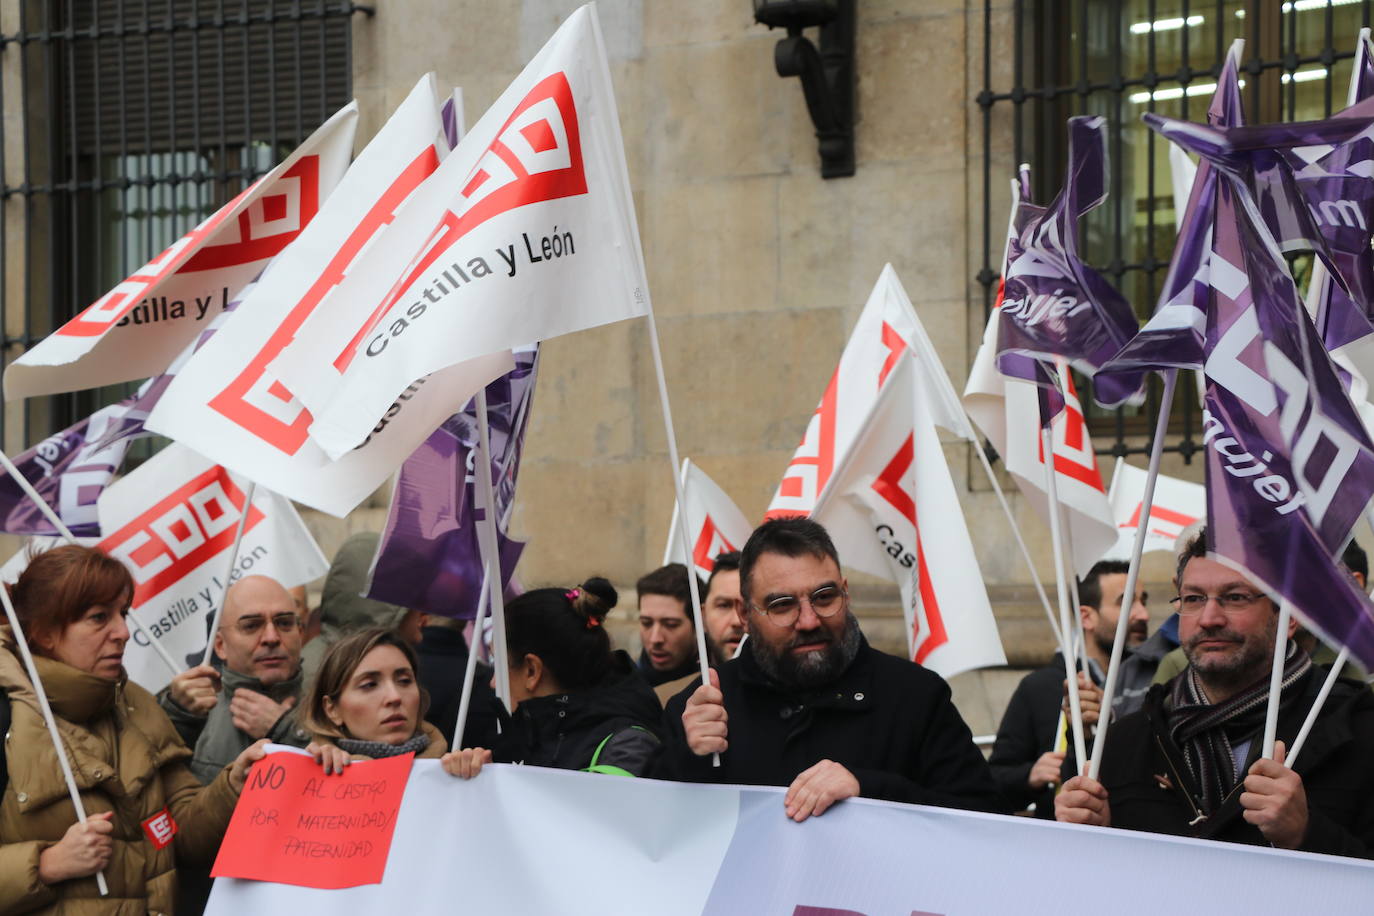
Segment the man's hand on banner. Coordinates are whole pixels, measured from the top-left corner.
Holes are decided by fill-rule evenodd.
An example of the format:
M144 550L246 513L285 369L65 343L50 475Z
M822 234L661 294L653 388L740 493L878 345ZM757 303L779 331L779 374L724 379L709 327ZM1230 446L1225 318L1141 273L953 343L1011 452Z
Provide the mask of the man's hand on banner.
M723 704L723 695L719 688L719 676L713 668L709 673L710 683L699 686L687 701L682 718L688 746L695 755L702 756L726 751L728 747L727 713Z
M1028 779L1028 784L1030 788L1037 791L1057 784L1059 780L1063 763L1066 755L1064 751L1047 751L1040 756L1031 768Z
M464 779L471 779L479 773L483 765L492 762L492 751L482 748L467 748L460 751L451 751L442 756L440 761L445 771L453 776Z
M1244 819L1257 827L1270 843L1279 848L1296 849L1306 836L1308 822L1308 809L1304 786L1300 776L1285 766L1286 748L1282 740L1275 743L1275 758L1255 760L1244 781L1245 790L1240 797Z
M238 757L229 766L229 778L230 786L236 794L241 793L245 784L247 774L252 765L266 756L265 748L269 742L265 739L260 739L240 753Z
M860 786L856 777L842 765L828 759L823 760L799 774L789 787L784 799L785 811L789 818L799 823L811 816L820 816L834 803L859 794Z
M1075 776L1064 783L1063 790L1055 797L1055 817L1057 821L1106 827L1110 826L1110 810L1107 791L1099 782L1085 776Z
M289 697L282 703L277 703L265 695L249 689L241 688L236 690L230 702L231 720L235 727L255 738L264 738L281 717L294 706L296 701L294 697Z
M169 686L170 695L173 701L184 710L196 716L207 716L217 703L220 686L220 673L211 665L200 665L182 672L174 677Z

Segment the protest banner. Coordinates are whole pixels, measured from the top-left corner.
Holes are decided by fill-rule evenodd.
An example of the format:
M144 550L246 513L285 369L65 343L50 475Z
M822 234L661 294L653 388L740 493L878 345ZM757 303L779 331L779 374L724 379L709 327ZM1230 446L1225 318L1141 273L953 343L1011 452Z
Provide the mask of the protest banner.
M452 912L458 901L465 912L500 914L650 912L660 916L737 913L801 916L878 916L1002 914L1057 916L1073 909L1062 883L1045 877L1062 873L1064 861L1075 862L1073 900L1110 902L1117 916L1158 916L1162 900L1215 901L1221 893L1227 911L1363 913L1367 906L1374 865L1362 860L853 798L799 825L784 817L783 788L693 785L645 779L625 779L536 767L489 765L472 781L457 781L432 760L416 760L406 787L382 884L330 891L221 877L214 885L206 916L293 916L314 912L402 912L415 916ZM1122 874L1138 874L1143 862L1165 884L1158 893L1122 893Z
M353 101L332 116L281 163L129 277L10 364L4 374L4 397L12 399L90 388L154 376L162 372L204 326L309 225L348 167L357 119L357 104Z
M905 352L892 368L878 399L813 513L815 520L826 527L847 565L899 584L907 629L909 658L947 678L973 668L1007 664L969 533L924 392L919 386L915 357Z
M277 261L221 330L179 372L148 419L148 428L169 436L274 491L334 515L344 516L381 485L445 418L460 408L476 389L511 366L509 359L496 356L409 384L378 415L365 444L335 462L306 436L312 414L268 367L313 313L334 321L339 286L360 273L375 277L380 272L374 249L448 150L440 115L440 101L432 74L422 78L358 157L316 219Z
M686 509L675 504L664 553L663 564L676 562L692 566L703 581L709 580L715 565L714 558L720 554L741 549L753 530L753 526L721 487L689 459L683 459L681 481L686 500ZM679 512L685 515L688 543L684 544L680 533Z
M211 872L212 876L248 879L328 889L381 883L390 850L397 817L415 754L351 763L339 774L324 775L323 768L306 754L282 750L265 757L251 768Z
M385 284L378 295L374 277L343 283L336 295L345 301L344 310L311 316L271 368L314 414L309 436L336 459L363 441L394 399L417 379L465 360L609 322L649 314L649 298L615 102L599 25L591 5L571 14L426 183L422 197L401 213L376 248Z
M1206 495L1202 485L1159 474L1157 479L1153 502L1145 523L1146 531L1143 552L1159 551L1173 553L1177 539L1186 528L1205 517ZM1142 523L1142 511L1147 472L1118 459L1110 487L1109 497L1120 534L1116 544L1102 558L1130 561L1136 530Z
M245 502L247 484L213 462L174 443L109 488L100 496L99 507L103 536L97 546L129 567L136 586L132 605L151 632L175 658L196 664L208 644L208 621L223 596L225 564ZM289 501L259 487L247 516L243 540L232 579L249 574L269 576L287 588L317 579L329 566ZM137 633L126 647L125 666L131 678L154 693L168 683L171 674Z

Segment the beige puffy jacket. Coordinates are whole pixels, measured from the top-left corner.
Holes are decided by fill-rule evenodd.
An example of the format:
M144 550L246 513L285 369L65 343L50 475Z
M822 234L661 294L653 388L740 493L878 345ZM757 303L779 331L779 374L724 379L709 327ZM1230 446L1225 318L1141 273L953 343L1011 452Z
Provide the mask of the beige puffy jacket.
M11 727L5 738L9 777L0 805L0 913L164 914L173 912L177 861L207 866L212 862L237 800L226 770L204 789L187 767L191 754L151 694L134 683L114 683L47 658L35 660L54 711L88 815L114 811L114 853L105 873L110 896L100 897L94 876L47 886L37 876L40 852L59 841L77 819L54 749L8 626L0 625L0 685L11 702ZM178 829L173 842L159 849L143 825L166 809Z

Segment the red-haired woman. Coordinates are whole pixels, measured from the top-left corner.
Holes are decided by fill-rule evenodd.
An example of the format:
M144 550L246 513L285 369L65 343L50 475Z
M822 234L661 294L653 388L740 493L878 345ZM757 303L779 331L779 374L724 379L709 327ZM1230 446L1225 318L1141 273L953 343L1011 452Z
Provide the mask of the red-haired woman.
M186 765L192 755L150 693L126 679L122 657L130 634L125 620L134 588L125 566L96 549L63 545L33 558L10 592L62 736L89 821L83 825L78 820L31 683L9 626L0 623L0 702L9 704L11 725L6 742L7 779L0 803L0 913L67 912L114 914L174 911L177 862L210 864L215 854L252 761L262 758L262 742L249 748L203 789ZM103 870L110 894L100 898L95 874Z

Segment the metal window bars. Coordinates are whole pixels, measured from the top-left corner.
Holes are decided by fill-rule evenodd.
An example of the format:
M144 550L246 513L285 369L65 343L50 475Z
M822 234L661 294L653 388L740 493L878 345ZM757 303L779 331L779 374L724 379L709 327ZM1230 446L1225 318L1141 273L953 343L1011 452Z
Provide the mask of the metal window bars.
M372 14L372 7L339 0L0 0L0 304L4 317L4 359L9 362L165 248L279 161L352 96L352 20L356 13ZM0 424L6 448L22 449L132 391L132 385L26 400L18 411L0 406Z
M1177 230L1166 144L1138 120L1144 110L1201 121L1229 46L1236 37L1246 39L1242 95L1249 123L1320 118L1343 106L1358 30L1371 23L1371 0L1019 0L997 3L986 0L983 12L983 90L975 97L981 113L983 158L980 268L974 278L981 287L984 317L991 311L998 281L1007 206L1007 182L1018 162L1031 163L1035 200L1047 203L1059 190L1065 159L1065 120L1076 114L1096 114L1109 119L1110 199L1084 221L1082 248L1088 259L1124 293L1144 321L1152 312L1168 267ZM1152 383L1145 406L1104 411L1082 398L1099 453L1122 456L1148 453L1161 386ZM1194 386L1180 384L1165 448L1188 461L1200 447L1197 437L1199 410ZM1293 266L1302 287L1311 259L1296 258Z

